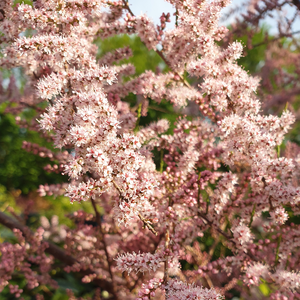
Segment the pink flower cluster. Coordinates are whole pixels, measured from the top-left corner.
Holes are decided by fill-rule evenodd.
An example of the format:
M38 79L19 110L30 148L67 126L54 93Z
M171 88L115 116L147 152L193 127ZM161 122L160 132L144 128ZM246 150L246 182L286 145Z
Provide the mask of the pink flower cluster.
M0 22L2 54L0 66L4 68L22 67L28 79L21 99L16 91L10 99L18 104L9 108L11 112L18 113L25 107L34 108L38 114L39 129L43 131L42 135L62 152L53 151L25 141L22 148L51 160L45 170L66 174L71 181L54 185L43 184L39 189L40 195L65 195L73 202L89 201L95 214L79 211L68 216L75 224L71 229L61 226L56 218L40 220L45 230L39 229L35 235L21 233L16 229L17 244L2 243L1 247L1 288L7 287L18 298L24 291L10 282L16 269L23 273L31 290L41 284L55 285L49 274L55 255L55 251L48 257L45 252L49 245L45 238L64 245L64 252L71 257L71 263L64 267L64 271L80 273L82 283L94 282L113 299L127 299L150 300L152 296L172 300L197 299L219 300L234 287L245 299L263 281L271 286L270 299L283 299L299 292L300 245L299 226L291 223L291 218L299 214L300 190L297 183L300 167L299 155L280 156L278 149L295 119L294 115L285 108L280 117L263 115L257 93L259 79L249 75L236 61L243 55L243 45L237 41L230 42L228 29L218 26L221 10L231 1L223 0L168 0L175 8L176 25L171 29L166 30L166 22L170 21L170 14L163 13L160 26L156 26L146 15L135 17L127 1L97 0L46 1L38 0L32 5L21 4L13 7L11 0L5 0L0 6L5 19ZM156 74L149 70L136 77L134 65L120 63L134 53L126 46L97 59L97 46L93 43L95 38L104 38L119 34L136 34L149 50L155 50L168 67L168 71ZM165 99L174 106L174 114L181 115L172 123L166 120L157 120L143 127L138 122L152 108L149 104L150 98L158 105ZM193 266L187 270L179 268L181 259ZM17 88L11 78L11 84L4 95ZM137 100L133 106L128 101L128 95ZM186 74L193 78L192 87L186 79ZM26 121L17 116L18 124L25 125ZM39 266L37 274L31 267L32 263ZM33 29L31 35L24 35L25 29ZM33 122L27 128L36 129L38 124ZM243 280L244 286L237 285L238 277ZM176 275L181 281L169 278ZM211 243L206 242L209 235Z

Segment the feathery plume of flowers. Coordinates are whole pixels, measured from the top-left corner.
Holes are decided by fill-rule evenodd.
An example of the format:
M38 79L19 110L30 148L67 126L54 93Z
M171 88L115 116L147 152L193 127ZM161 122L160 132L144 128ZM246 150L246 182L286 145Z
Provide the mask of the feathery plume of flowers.
M39 229L35 235L29 234L19 223L16 228L23 228L24 238L17 229L18 244L2 243L0 269L5 274L0 283L1 288L7 287L17 298L23 293L22 289L10 283L15 269L23 272L30 288L45 284L56 286L48 274L55 258L69 258L65 271L81 273L82 282L87 283L92 281L116 299L146 299L163 296L167 299L223 299L222 295L235 286L239 277L246 284L240 291L241 295L250 292L249 286L260 286L261 279L278 289L270 297L288 297L290 290L299 292L299 274L295 271L299 266L299 225L289 225L289 214L299 215L300 190L292 179L299 164L297 157L278 157L275 148L281 145L295 118L291 112L284 110L280 117L263 115L256 93L259 86L259 79L251 76L238 65L237 61L243 54L243 46L240 42L216 43L229 37L228 29L218 25L221 11L231 1L223 0L167 0L175 7L176 27L166 30L166 24L170 19L170 14L162 14L161 25L156 27L146 15L134 16L127 1L97 0L46 1L38 0L32 5L22 4L14 6L11 0L5 0L0 6L1 19L0 24L2 54L0 66L7 68L22 67L28 79L26 92L19 101L17 92L9 98L19 106L9 108L16 112L27 106L38 111L38 123L27 124L28 128L40 129L56 148L63 149L58 153L25 141L24 148L50 160L51 164L45 167L47 171L64 173L70 180L69 184L45 185L39 187L40 195L62 194L62 188L72 202L90 201L94 210L93 215L80 211L69 216L74 222L74 228L67 228L57 241L65 243L63 254L43 239L53 236L46 219L41 218L46 232ZM97 47L93 44L94 38L104 38L118 34L137 34L148 49L156 51L168 67L168 72L157 74L149 70L136 77L133 64L112 65L132 55L132 51L127 47L118 49L97 60ZM172 104L175 113L192 112L189 117L179 116L174 124L162 119L140 128L139 119L147 114L150 99L159 104L165 99ZM210 233L214 241L209 250L198 245ZM125 98L130 94L144 99L132 108ZM197 267L190 270L180 270L179 259ZM189 86L185 73L198 79L198 85ZM220 246L220 253L231 253L214 261L215 249ZM34 273L27 261L40 266L40 274ZM13 79L5 95L16 88ZM0 214L0 221L5 224L12 224ZM42 251L46 249L52 249L49 257ZM25 29L33 29L29 36L24 34ZM153 156L155 152L160 153L159 162ZM183 281L169 278L175 274ZM205 287L194 285L189 282L202 283Z

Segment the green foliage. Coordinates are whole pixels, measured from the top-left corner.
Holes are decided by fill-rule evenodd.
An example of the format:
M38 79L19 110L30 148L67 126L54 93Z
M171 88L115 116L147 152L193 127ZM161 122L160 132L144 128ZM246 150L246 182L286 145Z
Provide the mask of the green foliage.
M166 67L164 63L157 53L153 50L148 50L145 45L141 42L140 38L134 35L133 36L123 35L119 35L117 36L111 37L104 40L96 39L94 43L99 47L97 58L101 57L107 53L116 49L128 46L130 47L134 55L127 60L122 60L119 64L130 63L134 65L136 69L136 74L138 75L142 74L146 70L151 70L155 72L158 65L161 69L165 69Z
M248 35L241 36L236 39L241 42L245 47L244 49L244 53L243 57L240 58L238 62L240 66L243 66L245 70L249 71L252 74L254 74L260 70L260 69L263 65L265 58L266 44L260 44L264 42L265 35L268 30L267 27L262 27L261 30L254 34L252 38ZM252 48L248 48L247 46L248 44L252 45ZM250 44L249 41L250 37L251 39Z
M20 189L23 193L27 194L29 191L37 189L40 184L50 183L58 183L62 181L64 177L62 175L45 172L42 167L51 162L48 159L42 158L26 151L22 149L22 142L25 140L45 146L45 142L39 137L38 133L31 132L23 128L19 128L16 124L13 116L8 114L0 113L0 133L1 131L0 140L0 184L6 186L7 190L16 189Z
M31 5L33 5L33 1L31 0L14 0L14 6L17 4L25 4L33 6Z
M269 287L266 283L262 283L261 285L260 283L259 289L264 296L269 296L269 295L271 291Z
M147 116L143 117L141 117L140 121L140 125L142 126L146 126L146 125L159 120L164 119L168 120L170 123L170 127L168 131L165 133L170 134L173 132L174 126L175 128L174 123L181 114L179 110L179 112L174 111L174 107L170 103L163 99L160 104L158 104L152 100L150 98L149 100L149 104Z

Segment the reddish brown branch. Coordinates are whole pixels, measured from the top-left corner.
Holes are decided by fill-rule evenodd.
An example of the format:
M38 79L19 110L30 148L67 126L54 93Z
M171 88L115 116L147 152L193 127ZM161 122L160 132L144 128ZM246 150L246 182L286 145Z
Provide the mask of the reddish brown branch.
M168 273L168 257L167 257L164 263L164 276L163 280L164 284L167 284L169 276ZM170 238L169 229L167 229L165 236L165 249L168 250L169 248Z
M213 222L208 219L205 215L200 212L198 212L198 216L199 216L203 219L209 224L207 225L214 226L212 227L216 230L228 240L234 244L236 243L232 240L232 237L223 231L219 228L215 226L212 225L214 225Z
M134 14L130 8L128 2L125 0L123 0L123 3L125 7L125 10L126 8L131 15L132 16L134 16Z

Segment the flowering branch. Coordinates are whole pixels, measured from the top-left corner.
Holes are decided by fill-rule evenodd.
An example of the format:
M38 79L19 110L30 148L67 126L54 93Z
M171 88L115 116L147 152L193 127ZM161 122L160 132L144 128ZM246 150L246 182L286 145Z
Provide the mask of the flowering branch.
M170 14L162 14L158 27L145 15L136 17L125 0L110 0L34 1L33 6L24 4L13 6L12 0L5 0L0 6L3 11L0 23L2 49L0 66L8 69L19 67L26 73L28 94L18 101L16 96L7 98L22 105L8 107L17 115L18 124L23 124L21 111L26 105L37 108L39 128L43 130L42 136L64 151L58 154L37 145L25 143L24 148L50 160L47 171L61 172L69 177L69 183L41 186L39 190L42 195L64 195L74 202L91 201L95 214L78 211L71 216L75 221L75 228L67 228L63 238L65 254L44 243L42 230L25 234L27 241L15 227L19 243L0 245L1 251L0 270L6 277L0 279L0 291L8 284L11 293L18 297L22 292L18 286L10 285L11 275L20 263L31 288L50 283L55 286L49 275L53 256L45 256L44 251L51 251L58 257L70 252L69 263L64 271L84 274L83 282L99 282L99 286L112 294L114 299L150 299L154 297L171 300L194 299L222 299L218 287L226 294L239 277L246 284L237 291L245 299L251 294L250 285L260 286L261 279L278 290L269 297L291 299L289 288L299 291L300 277L294 272L299 266L299 225L292 225L288 218L299 214L300 190L298 186L300 170L298 153L284 156L276 151L296 118L287 109L279 116L261 114L261 103L257 97L259 79L251 76L236 63L243 55L243 46L240 42L218 43L231 37L228 29L218 25L221 10L229 4L229 0L193 1L167 0L176 10L176 28L166 29ZM155 50L171 71L157 74L149 70L136 77L134 65L114 64L133 54L128 48L121 48L97 60L97 49L93 39L113 36L120 34L137 34L149 50ZM150 99L159 103L164 99L185 113L171 123L166 120L159 120L142 127L142 116L146 116ZM290 97L297 91L298 53L289 62L297 71L290 71L279 63L278 72L282 86L290 85L294 87ZM289 1L273 2L263 0L264 5L255 7L256 12L243 18L254 26L262 16ZM42 275L38 277L21 261L14 261L9 253L16 253L15 257L23 257L40 266ZM218 259L212 259L223 236L232 251L228 256L223 244ZM99 198L105 214L105 229L96 205ZM136 106L130 108L127 95L141 97ZM182 259L194 266L189 270L179 270ZM211 234L215 240L211 248L206 244L205 234ZM190 86L183 76L194 76L195 86ZM186 281L203 282L209 289L190 284ZM11 85L3 94L8 96L13 88L13 79ZM33 29L31 37L23 34L29 28ZM172 280L177 275L182 281ZM10 224L3 216L2 222ZM43 267L42 260L49 262ZM102 282L101 276L109 278ZM30 126L37 130L36 123ZM130 275L121 275L126 270ZM287 33L293 20L287 26Z
M51 242L44 239L44 244L48 246L45 247L45 252L51 255L62 263L71 266L78 262L74 257L67 254L60 248ZM32 232L28 228L16 221L11 218L2 212L0 212L0 223L8 228L12 230L19 229L24 235L28 239L32 237ZM96 278L98 279L94 279L95 284L107 291L113 294L113 287L112 283L104 279ZM92 271L87 269L88 270L81 270L80 273L85 276L93 273Z

